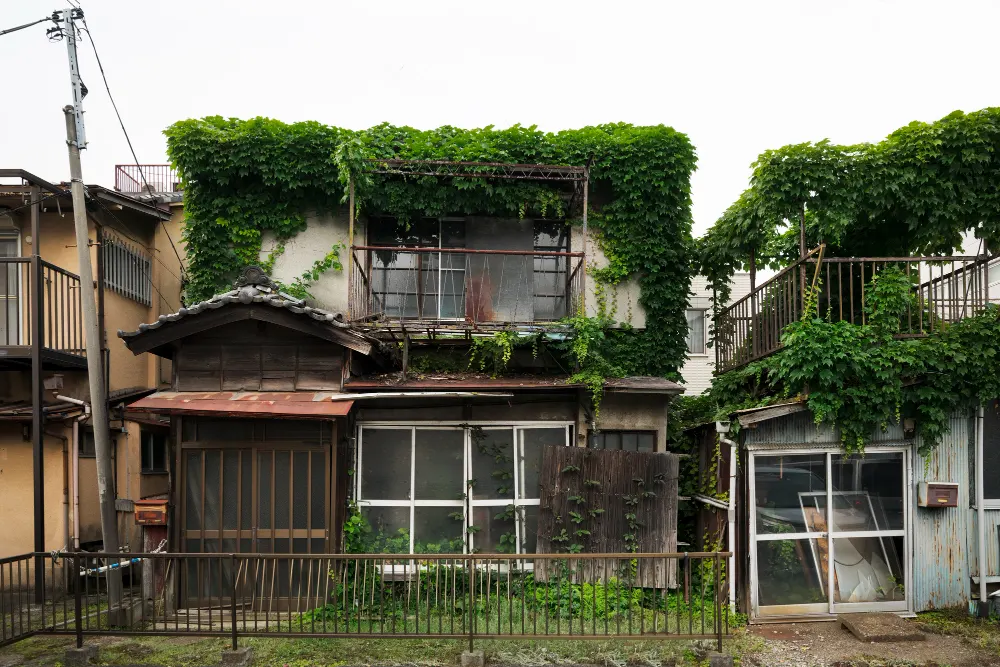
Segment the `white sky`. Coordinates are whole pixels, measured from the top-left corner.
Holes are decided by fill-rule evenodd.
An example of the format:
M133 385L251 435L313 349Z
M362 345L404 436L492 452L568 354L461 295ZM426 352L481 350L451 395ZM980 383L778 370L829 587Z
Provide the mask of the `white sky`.
M669 125L689 135L700 158L692 184L696 235L705 231L746 186L751 162L763 149L826 137L842 143L876 140L911 120L934 120L958 108L969 111L997 104L996 28L1000 23L1000 2L789 1L573 2L503 0L499 2L261 0L82 0L114 94L142 163L165 162L164 128L177 119L210 115L306 120L359 129L385 121L422 128L522 124L555 130L613 121ZM0 115L0 167L29 169L52 182L68 176L62 107L70 100L65 45L47 43L44 24L0 38L0 57L7 75ZM89 148L84 154L84 180L113 186L114 164L132 161L105 92L89 44L83 44L81 69L91 93L85 102ZM60 0L0 0L0 30L39 18L64 5Z

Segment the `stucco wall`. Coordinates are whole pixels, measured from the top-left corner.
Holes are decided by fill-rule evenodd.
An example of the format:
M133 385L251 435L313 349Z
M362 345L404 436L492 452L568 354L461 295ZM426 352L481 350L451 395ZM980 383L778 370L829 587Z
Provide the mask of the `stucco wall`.
M707 391L711 384L714 372L715 358L714 348L706 348L706 354L700 355L689 354L687 359L681 369L681 373L686 390L685 395L697 395ZM707 309L706 332L711 326L712 292L708 285L707 279L703 276L696 276L692 278L689 309ZM729 303L733 303L749 294L750 288L749 273L738 273L733 276L731 284L732 291Z

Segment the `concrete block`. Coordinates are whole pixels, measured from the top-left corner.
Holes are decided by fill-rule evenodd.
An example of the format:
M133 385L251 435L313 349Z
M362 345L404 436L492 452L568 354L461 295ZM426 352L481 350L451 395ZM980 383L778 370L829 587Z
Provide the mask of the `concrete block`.
M868 642L888 642L921 641L926 639L925 635L914 625L897 615L889 613L853 613L851 614L841 614L839 618L841 625L861 641Z
M709 654L709 667L734 667L734 660L732 656L716 653Z
M461 656L461 667L484 667L485 662L483 651L464 651Z
M221 652L221 667L249 667L252 663L252 650L248 647L241 647L234 650L225 650Z
M85 645L80 648L73 647L66 650L63 663L67 667L85 667L91 664L91 660L96 660L98 653L98 647L95 645Z

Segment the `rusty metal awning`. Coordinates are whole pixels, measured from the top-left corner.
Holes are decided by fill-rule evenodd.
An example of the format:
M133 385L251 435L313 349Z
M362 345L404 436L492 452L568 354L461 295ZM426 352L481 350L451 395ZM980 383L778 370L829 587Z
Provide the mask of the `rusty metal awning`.
M127 406L128 410L164 414L245 417L280 417L306 419L327 419L347 415L354 402L350 400L330 400L338 394L331 392L188 392L164 391L152 394Z

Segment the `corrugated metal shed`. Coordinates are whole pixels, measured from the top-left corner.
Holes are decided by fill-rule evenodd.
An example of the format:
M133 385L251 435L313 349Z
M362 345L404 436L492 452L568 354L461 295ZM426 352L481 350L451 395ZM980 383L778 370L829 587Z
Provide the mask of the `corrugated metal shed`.
M969 517L976 513L970 509L969 459L971 449L974 445L974 422L968 416L952 416L949 430L926 459L919 456L914 448L913 465L913 562L912 573L914 610L919 611L967 605L971 593L967 554L975 554L975 533L970 533ZM958 508L924 508L916 506L916 485L922 481L945 481L958 483Z
M810 412L806 411L784 416L754 424L741 430L742 441L751 449L784 449L810 447L828 448L841 446L839 430L827 424L816 425ZM873 435L873 446L886 445L898 446L912 444L912 440L905 439L901 425L890 425L885 432L879 432Z

